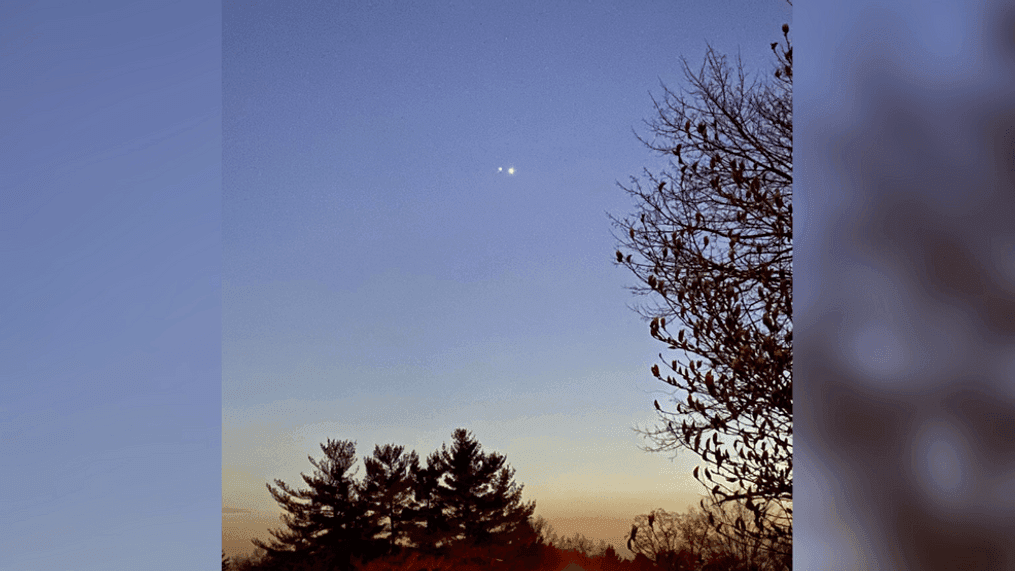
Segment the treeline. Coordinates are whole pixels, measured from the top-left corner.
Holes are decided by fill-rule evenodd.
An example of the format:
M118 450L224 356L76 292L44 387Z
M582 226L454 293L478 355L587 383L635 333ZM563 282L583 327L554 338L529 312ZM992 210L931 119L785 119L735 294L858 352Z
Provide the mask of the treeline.
M372 455L363 457L364 475L357 479L355 442L330 439L322 445L323 459L308 458L315 470L301 476L307 487L296 490L280 480L266 486L283 510L284 529L271 530L272 541L252 540L258 551L249 557L223 558L223 571L416 571L502 569L558 571L573 562L585 571L783 571L790 563L769 557L764 545L739 543L735 537L719 533L709 520L719 520L734 525L748 513L712 505L710 510L678 514L657 510L635 518L627 546L635 555L634 561L621 558L613 547L581 536L559 537L542 517L533 517L535 502L521 502L522 490L503 454L483 452L478 441L465 429L455 430L451 447L444 445L421 462L417 453L392 444L375 447Z
M745 537L741 534L724 533L724 528L737 526L737 520L744 522L752 512L741 502L720 504L713 499L702 504L704 509L692 508L685 513L668 512L660 508L635 517L627 543L627 548L635 554L634 560L621 559L612 545L602 541L594 541L579 533L569 537L559 537L541 516L532 520L542 546L540 569L558 571L573 563L585 571L789 571L792 562L780 552L770 549L763 537Z
M240 571L304 571L317 570L392 569L408 564L414 569L438 569L455 562L489 567L521 558L535 561L539 547L537 535L529 522L536 504L521 502L522 487L514 482L514 472L500 453L484 453L478 441L466 429L456 429L451 447L444 445L421 462L417 453L392 444L375 447L372 456L364 457L365 474L357 479L355 442L330 439L322 445L323 459L308 458L315 469L311 475L301 474L308 488L294 489L279 479L266 487L283 510L284 529L271 531L272 541L252 540L259 552L257 557L228 562L224 558L222 567Z
M754 532L753 511L742 501L719 501L714 497L702 502L702 509L694 508L685 513L675 513L659 509L635 517L627 544L629 550L654 563L657 568L684 571L786 571L792 569L791 552L782 545L773 545L771 536L755 533L739 533L746 528L747 532Z

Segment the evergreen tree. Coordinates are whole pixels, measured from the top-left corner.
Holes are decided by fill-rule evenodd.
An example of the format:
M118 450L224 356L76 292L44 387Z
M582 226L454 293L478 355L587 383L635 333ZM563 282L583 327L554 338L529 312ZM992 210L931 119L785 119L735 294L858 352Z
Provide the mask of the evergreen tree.
M443 471L440 464L439 451L429 455L425 466L416 461L412 462L409 468L412 483L413 501L408 511L410 522L407 532L411 542L418 550L432 554L439 552L448 542L449 530L438 492Z
M418 465L418 456L414 451L404 455L404 447L389 444L382 447L376 445L372 457L364 457L366 473L361 489L361 495L366 513L369 527L380 531L373 538L379 540L383 551L388 554L394 553L400 544L406 543L410 533L409 522L413 497L413 482L411 468Z
M308 456L315 470L313 475L301 474L309 489L293 490L281 480L275 480L277 489L267 483L267 488L277 502L286 512L282 516L286 529L270 531L274 538L269 544L256 539L252 540L255 545L265 550L275 567L290 568L312 561L326 561L336 569L351 569L352 557L362 555L363 538L369 534L368 523L357 494L357 486L351 470L355 462L355 444L350 441L333 441L329 439L321 447L325 455L319 462Z
M514 470L506 465L506 458L498 453L483 453L479 442L465 429L460 428L454 431L452 447L442 446L441 450L430 457L430 468L442 474L435 491L447 532L445 538L449 546L462 548L475 547L483 548L517 546L533 539L529 519L534 511L535 503L521 503L522 487L513 481Z

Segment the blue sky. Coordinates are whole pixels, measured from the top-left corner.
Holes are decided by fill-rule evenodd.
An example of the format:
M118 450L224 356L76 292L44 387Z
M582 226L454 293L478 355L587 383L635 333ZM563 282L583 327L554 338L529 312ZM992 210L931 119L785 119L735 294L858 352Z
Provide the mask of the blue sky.
M223 503L229 508L276 513L264 483L276 478L296 483L327 437L356 439L361 456L390 441L426 455L447 440L458 425L471 429L485 447L504 452L540 513L563 528L570 517L612 517L612 528L573 530L621 544L633 517L656 507L684 511L702 488L688 475L695 458L647 454L632 427L653 424L652 400L664 396L648 370L661 349L632 310L627 271L612 265L614 246L606 213L626 214L632 205L616 183L662 164L631 133L653 114L650 92L660 96L660 81L679 87L682 54L697 71L708 43L734 58L740 49L749 72L771 73L769 43L781 39L780 26L791 21L790 6L775 2L646 2L636 6L605 2L425 3L421 4L304 2L227 5L223 17Z
M0 14L0 125L0 380L0 454L4 459L2 495L4 530L0 545L0 569L202 569L218 565L219 504L221 396L221 160L220 13L216 5L203 2L27 2L5 3Z

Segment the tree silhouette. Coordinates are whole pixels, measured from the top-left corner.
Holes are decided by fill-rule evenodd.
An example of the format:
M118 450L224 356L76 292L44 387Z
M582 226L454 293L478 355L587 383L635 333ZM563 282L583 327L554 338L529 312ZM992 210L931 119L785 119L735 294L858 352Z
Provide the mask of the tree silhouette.
M268 543L253 538L252 543L266 551L267 558L277 567L304 565L310 561L326 563L336 569L351 569L352 557L361 555L365 546L363 539L372 536L376 529L371 529L362 504L358 501L357 486L351 470L356 460L354 443L346 440L336 441L329 439L321 447L325 455L320 461L308 457L315 470L312 475L301 475L309 489L294 490L280 480L275 480L277 488L267 484L269 492L286 513L281 515L287 529L269 531L275 539Z
M605 540L596 541L579 532L575 532L572 536L559 537L555 532L549 542L558 549L580 553L591 558L600 557L604 555L610 547Z
M656 509L649 513L636 516L632 529L632 537L628 547L632 552L642 555L654 562L657 567L674 571L697 570L708 557L710 553L702 549L700 542L696 542L685 534L687 526L686 520L692 517L691 514L683 514L668 512L662 509Z
M419 550L433 554L439 553L450 541L450 530L443 509L443 504L438 492L443 471L440 465L438 452L434 452L428 457L426 465L422 465L418 462L413 462L409 468L412 483L413 501L408 511L410 525L407 531L412 544Z
M777 62L773 77L748 83L741 61L734 73L726 59L709 48L703 66L696 75L683 60L689 88L677 93L666 88L663 101L654 100L658 117L649 123L653 140L640 139L648 148L669 157L669 169L656 174L645 170L646 184L633 177L625 189L638 204L635 215L622 219L610 216L619 235L615 262L631 270L640 283L630 290L653 301L634 309L650 323L650 334L677 354L650 368L653 375L673 388L673 408L653 403L662 424L641 432L652 441L651 451L693 450L706 464L701 475L697 466L693 473L719 502L743 501L753 515L754 525L734 524L732 533L765 538L768 548L788 552L791 546L792 490L792 47L784 24L784 45L771 44Z
M464 428L454 430L452 446L445 445L429 457L427 470L418 470L425 485L422 498L428 521L436 521L436 536L430 535L441 545L457 552L478 548L492 554L498 548L511 548L535 541L535 535L528 521L534 510L535 502L525 503L521 502L522 486L513 482L514 470L506 465L506 458L498 453L483 453L479 442Z
M512 560L537 560L540 554L539 529L530 519L536 504L521 502L522 487L513 481L514 472L500 453L483 453L478 441L465 429L457 429L450 449L446 444L429 456L423 467L416 453L392 444L374 447L373 455L365 457L366 474L361 483L354 479L355 443L328 439L321 447L325 454L321 461L308 456L315 473L301 476L310 488L295 490L279 479L266 487L283 510L284 529L271 531L274 541L251 540L265 553L244 565L251 568L289 571L346 570L366 565L370 568L393 568L426 560L434 562L430 567L462 563L485 566Z
M623 567L621 566L622 560L616 551L616 550L612 544L606 546L606 548L602 555L602 562L599 568L603 571L618 571Z
M693 540L695 532L699 533L703 530L708 530L707 536L703 537L703 542L707 547L705 559L715 561L740 561L743 566L752 565L759 571L780 571L790 566L787 558L790 553L771 549L767 542L772 539L764 534L755 533L752 514L743 501L733 501L720 503L710 498L705 504L705 510L693 512L685 521L685 535ZM737 533L738 519L751 533Z
M413 451L408 454L403 454L405 447L389 444L382 446L375 446L373 457L364 457L366 472L361 488L361 497L370 527L382 530L375 538L383 541L386 554L394 553L399 545L407 543L409 536L409 521L411 517L411 504L413 493L411 468L418 463L418 455Z

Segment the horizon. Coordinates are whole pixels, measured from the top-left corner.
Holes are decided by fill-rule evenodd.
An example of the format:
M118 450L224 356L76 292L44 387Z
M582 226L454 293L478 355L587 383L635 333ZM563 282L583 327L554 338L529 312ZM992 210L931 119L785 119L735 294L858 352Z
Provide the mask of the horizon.
M626 548L626 540L635 515L647 514L649 510L639 511L629 518L587 515L583 516L551 515L541 514L538 500L533 518L542 516L552 528L553 532L560 538L572 537L579 534L597 543L601 540L614 548L621 557L633 559L635 554ZM280 529L283 525L279 517L281 509L274 513L249 510L238 510L223 507L223 549L228 557L239 555L246 557L255 554L257 548L251 542L252 537L267 541L271 539L268 529ZM671 513L687 513L688 509L676 510L665 509ZM236 510L227 514L226 509Z
M516 474L514 481L523 488L523 502L535 501L534 517L544 517L559 538L572 537L577 533L597 543L601 540L610 545L623 557L633 558L635 554L626 548L625 542L635 516L660 508L672 513L685 513L698 508L698 501L705 495L683 494L671 497L657 505L651 505L642 495L634 493L620 494L611 500L592 494L563 497L546 496L552 500L541 502L539 497L535 497L529 485L518 479ZM284 527L280 517L285 511L272 500L271 505L260 508L239 508L223 504L222 508L223 526L223 548L228 556L240 554L248 556L256 552L250 538L271 539L268 529L279 529ZM373 446L361 450L357 442L357 460L352 469L357 481L362 474L363 457L372 453ZM423 462L435 449L426 452L405 447L405 453L415 451ZM300 478L285 482L298 488L304 487ZM677 496L691 502L681 507L677 507ZM485 453L494 451L482 445L479 435L474 434ZM311 474L314 468L307 462L307 468L300 473ZM506 466L513 468L511 457L506 457ZM314 459L320 459L323 455L319 449ZM271 499L267 489L262 486L265 496ZM398 444L378 442L374 445Z

